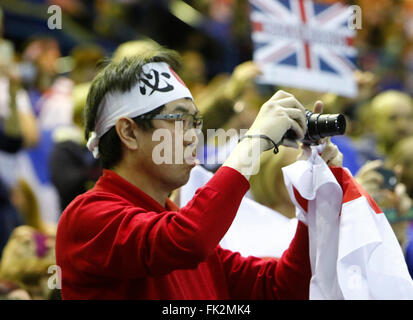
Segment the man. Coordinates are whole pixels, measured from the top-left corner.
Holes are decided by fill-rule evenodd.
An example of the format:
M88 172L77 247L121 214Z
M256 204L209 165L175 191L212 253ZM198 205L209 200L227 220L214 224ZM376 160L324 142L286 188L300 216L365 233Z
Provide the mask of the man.
M308 247L308 229L303 223L299 223L296 234L289 248L280 259L264 260L253 257L243 258L239 254L220 248L218 244L232 223L240 203L249 186L248 180L262 151L274 148L274 144L296 146L296 142L282 138L289 128L294 131L299 141L306 131L305 109L291 94L280 91L264 104L248 132L214 176L205 186L199 189L193 199L181 210L167 198L170 193L187 182L192 168L196 165L195 150L198 142L195 134L202 124L190 92L173 70L178 66L175 52L160 48L141 55L108 64L96 77L92 83L85 111L86 133L89 148L101 161L104 171L94 188L79 196L66 208L59 221L56 246L56 258L62 272L62 298L67 299L308 299L311 274ZM155 150L161 142L153 137L160 131L169 133L174 151L184 150L184 161L179 161L180 152L172 152L172 162L156 164ZM327 153L330 161L338 154L330 149ZM178 137L183 133L192 137L183 141ZM185 131L173 130L177 127Z

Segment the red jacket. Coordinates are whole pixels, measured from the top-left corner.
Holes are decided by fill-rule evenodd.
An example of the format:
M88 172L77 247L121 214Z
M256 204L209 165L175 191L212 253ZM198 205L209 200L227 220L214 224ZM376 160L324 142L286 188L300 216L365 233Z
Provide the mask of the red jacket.
M66 209L59 220L56 243L56 258L62 272L62 295L64 299L308 299L311 274L308 249L308 230L304 224L299 223L296 234L289 248L280 259L262 259L254 257L245 258L236 253L223 249L218 245L233 221L243 196L249 188L249 182L239 173L230 167L221 167L205 186L197 190L196 195L184 208L178 209L168 198L166 208L112 171L106 170L93 189L77 197Z

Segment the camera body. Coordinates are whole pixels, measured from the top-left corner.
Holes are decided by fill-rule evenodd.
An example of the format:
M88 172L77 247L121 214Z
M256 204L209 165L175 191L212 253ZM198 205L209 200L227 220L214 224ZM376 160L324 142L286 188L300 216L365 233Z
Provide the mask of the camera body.
M380 187L383 189L386 189L394 192L395 190L395 188L398 182L397 176L393 170L382 167L380 167L376 169L377 172L381 174L383 178L383 182Z
M344 135L346 128L346 121L344 115L340 114L325 114L313 113L306 109L307 131L305 135L301 142L308 145L317 145L320 139L331 136L340 135ZM283 139L296 140L296 135L292 130L288 130Z

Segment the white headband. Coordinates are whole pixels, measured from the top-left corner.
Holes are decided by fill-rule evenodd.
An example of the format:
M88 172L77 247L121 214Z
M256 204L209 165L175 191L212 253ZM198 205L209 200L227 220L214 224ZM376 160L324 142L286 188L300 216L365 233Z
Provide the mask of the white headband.
M102 100L98 108L97 118L94 131L92 132L87 144L88 149L92 152L95 158L99 158L99 153L98 146L100 138L115 125L117 120L122 117L126 117L133 118L151 111L167 103L178 99L187 98L193 98L189 90L184 83L168 64L164 62L146 63L142 68L140 79L128 92L122 92L118 91L107 93Z

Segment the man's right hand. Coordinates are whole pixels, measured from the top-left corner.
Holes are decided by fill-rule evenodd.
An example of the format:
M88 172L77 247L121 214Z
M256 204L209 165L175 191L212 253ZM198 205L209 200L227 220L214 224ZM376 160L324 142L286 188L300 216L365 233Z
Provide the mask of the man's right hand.
M264 135L271 139L274 143L292 147L299 147L296 141L303 138L307 129L306 124L305 109L292 95L283 91L279 91L262 106L255 120L246 134L249 135ZM272 148L274 145L265 139L259 138L251 138L242 140L231 153L222 166L229 166L238 171L248 179L253 174L259 173L259 160L261 152ZM292 141L283 138L286 132L291 129L296 135L296 140Z
M297 148L298 147L297 140L301 140L304 136L307 129L305 113L305 109L302 105L293 95L281 90L275 93L261 108L255 120L248 131L246 135L254 135L258 134L265 135L271 139L276 144ZM282 139L286 133L286 132L291 129L295 134L296 140ZM265 144L263 150L267 150L271 148L271 144L262 139L261 143Z

